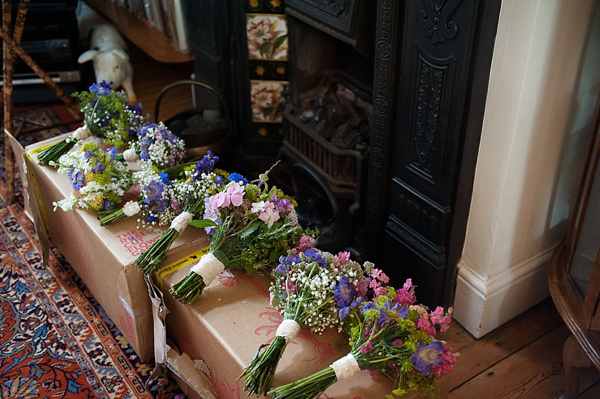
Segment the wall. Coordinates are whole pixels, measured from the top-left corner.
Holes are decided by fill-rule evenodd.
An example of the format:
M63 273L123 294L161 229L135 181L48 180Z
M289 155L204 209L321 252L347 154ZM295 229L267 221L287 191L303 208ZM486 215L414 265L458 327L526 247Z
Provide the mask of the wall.
M546 275L546 266L554 248L565 236L568 226L568 216L574 200L574 191L590 135L600 78L598 15L597 0L504 0L502 4L492 65L471 205L463 254L459 266L455 302L455 319L476 337L480 337L549 296Z

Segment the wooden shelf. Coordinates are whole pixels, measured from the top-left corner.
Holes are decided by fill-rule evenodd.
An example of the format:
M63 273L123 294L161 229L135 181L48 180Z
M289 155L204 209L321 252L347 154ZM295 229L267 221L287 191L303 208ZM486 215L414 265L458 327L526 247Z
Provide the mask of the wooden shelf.
M119 31L132 42L155 60L160 62L175 63L187 62L193 59L191 54L185 54L177 50L163 33L156 29L148 27L144 22L138 19L131 13L127 10L116 5L116 3L110 0L83 0L86 4L112 22Z

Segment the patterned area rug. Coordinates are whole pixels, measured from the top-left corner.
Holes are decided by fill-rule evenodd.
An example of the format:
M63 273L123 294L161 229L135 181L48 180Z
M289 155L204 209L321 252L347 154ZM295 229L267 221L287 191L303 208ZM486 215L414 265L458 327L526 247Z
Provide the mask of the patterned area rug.
M155 364L142 362L78 276L53 245L49 266L44 266L34 227L23 211L20 177L17 172L16 203L10 206L5 203L4 143L1 141L0 222L0 399L59 398L186 398L173 380L160 380L148 386L145 384ZM56 112L50 107L27 111L15 117L49 125L60 120ZM21 143L25 145L65 132L67 127L18 137Z

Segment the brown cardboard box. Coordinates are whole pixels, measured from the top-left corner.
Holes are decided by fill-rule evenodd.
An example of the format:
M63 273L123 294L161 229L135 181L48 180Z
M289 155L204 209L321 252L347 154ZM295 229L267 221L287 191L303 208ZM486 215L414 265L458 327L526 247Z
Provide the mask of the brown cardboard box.
M67 176L57 174L54 168L37 165L35 161L35 150L59 139L55 138L26 147L26 156L31 155L28 171L33 178L29 180L28 194L39 198L40 210L51 238L137 353L143 361L153 358L154 350L152 310L147 288L142 273L132 263L139 254L151 245L160 235L165 228L157 228L152 231L136 228L137 222L135 217L120 220L109 226L101 227L94 211L77 209L65 212L60 209L53 211L52 202L68 197L72 191ZM207 245L206 236L202 230L190 227L176 239L168 253L167 263L185 256L196 249Z
M229 276L223 274L205 289L204 293L191 305L184 305L178 302L167 292L170 287L186 274L190 265L162 277L161 285L166 306L169 310L166 320L167 335L180 351L196 362L206 373L221 399L240 399L249 397L243 390L244 380L237 380L245 366L249 363L260 346L274 338L277 327L282 320L281 314L269 305L269 279L265 276L251 275L235 272ZM274 387L291 382L327 367L334 361L348 353L350 347L339 344L345 337L332 328L320 336L303 329L293 342L288 345L282 357L274 381ZM392 381L382 377L374 379L365 372L361 372L350 379L336 383L325 392L321 399L366 399L383 398L393 390ZM188 397L205 397L191 393L188 389Z

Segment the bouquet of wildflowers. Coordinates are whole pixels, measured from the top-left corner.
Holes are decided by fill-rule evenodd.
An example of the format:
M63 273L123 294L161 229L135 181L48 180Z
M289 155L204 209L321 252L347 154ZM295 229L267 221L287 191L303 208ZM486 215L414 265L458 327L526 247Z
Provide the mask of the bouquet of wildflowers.
M137 140L130 141L130 148L124 151L122 155L124 160L131 162L141 160L145 163L149 163L149 167L153 166L162 169L181 163L185 154L185 142L179 138L167 129L167 127L161 122L157 124L148 122L137 129Z
M339 325L338 304L350 305L358 288L365 296L368 285L361 264L349 259L349 252L343 252L335 255L312 248L309 237L303 236L301 246L288 252L288 256L281 256L277 268L271 273L274 280L270 288L272 305L280 308L284 319L277 330L275 339L269 344L261 345L256 355L239 378L245 377L245 389L250 394L261 395L269 390L277 368L278 363L289 341L293 339L301 328L307 327L314 332L321 333L325 328ZM365 262L367 273L372 269L372 263Z
M298 244L302 234L302 229L298 224L294 206L295 202L275 186L269 189L267 183L267 171L257 182L249 183L239 174L239 181L233 181L223 187L220 192L206 199L204 219L192 222L195 227L206 227L210 242L210 249L192 269L184 279L174 285L170 291L175 298L186 304L193 302L214 279L227 268L245 268L247 272L253 273L260 269L266 269L276 265L278 257Z
M110 88L110 84L103 81L97 84L93 84L88 91L72 94L79 100L79 108L84 116L84 125L76 130L73 134L43 151L38 158L38 162L42 165L48 165L55 166L51 163L56 160L62 155L68 152L77 142L93 136L102 138L108 146L121 147L134 138L137 127L143 123L144 119L142 115L140 106L131 106L126 104L127 97L124 91L114 91Z
M170 221L170 227L143 253L134 262L146 275L156 270L161 261L166 258L166 254L172 243L194 218L202 215L205 209L205 199L217 193L223 185L229 182L226 172L214 169L215 162L219 159L211 154L207 155L194 166L185 171L185 179L170 182L166 174L161 175L161 181L153 180L144 186L142 193L144 197L143 201L146 214L146 222L154 224L164 225Z
M91 142L85 142L77 151L68 153L61 156L58 163L59 167L57 174L67 174L71 185L75 191L70 197L53 203L55 211L58 206L65 211L70 210L74 207L87 208L97 211L111 209L121 202L124 194L132 186L132 176L125 163L116 160L117 149L112 147L105 151L99 148L98 144Z
M152 225L165 226L172 222L174 218L182 212L184 199L194 187L199 195L202 192L209 194L216 192L216 187L221 186L228 181L228 173L222 170L214 168L218 157L213 155L211 151L207 151L206 155L198 162L175 165L156 172L154 167L144 168L139 172L133 172L133 179L140 186L141 192L137 199L127 203L121 208L99 212L98 216L101 226L105 226L122 218L138 215L138 222L145 226Z
M416 390L431 397L435 396L436 382L440 377L450 372L456 361L456 357L444 342L434 339L438 330L445 331L451 320L451 308L447 314L441 306L431 313L423 305L415 305L414 288L409 278L401 290L396 291L393 287L386 287L387 293L378 295L370 301L357 297L346 314L344 328L348 334L351 350L349 354L335 362L327 368L295 382L273 389L267 393L274 398L300 399L317 398L338 380L349 378L358 370L367 370L372 374L382 374L394 380L395 387L388 399Z

